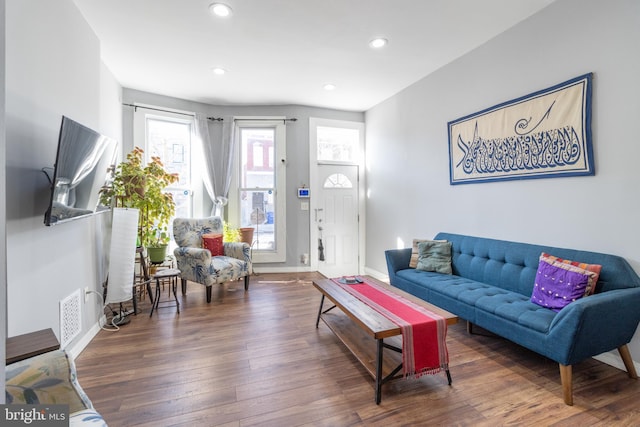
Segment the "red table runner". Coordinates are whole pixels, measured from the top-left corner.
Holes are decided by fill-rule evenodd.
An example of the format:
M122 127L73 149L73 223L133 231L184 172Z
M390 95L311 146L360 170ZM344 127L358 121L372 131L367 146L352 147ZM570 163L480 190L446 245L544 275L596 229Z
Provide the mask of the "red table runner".
M341 283L339 278L333 281L360 300L389 319L401 328L403 338L402 345L403 373L405 377L419 377L425 374L435 374L444 370L448 369L448 353L446 345L447 322L444 318L406 299L364 279L362 283L352 284Z

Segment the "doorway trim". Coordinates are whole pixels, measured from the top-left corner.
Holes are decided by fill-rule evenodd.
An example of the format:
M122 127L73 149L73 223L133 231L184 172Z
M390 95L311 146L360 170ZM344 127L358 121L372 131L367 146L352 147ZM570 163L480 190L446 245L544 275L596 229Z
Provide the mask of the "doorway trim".
M311 271L317 271L319 266L318 255L318 240L319 236L315 214L318 208L318 197L313 195L319 195L322 187L323 182L318 182L318 164L351 165L357 165L358 177L357 181L358 191L358 233L359 237L358 248L358 270L355 274L364 274L366 239L365 231L366 225L365 198L366 194L365 173L365 123L358 122L328 119L309 117L309 152L310 194L309 207L310 267ZM317 158L317 130L319 126L353 129L359 130L359 144L356 162L323 161L319 162Z

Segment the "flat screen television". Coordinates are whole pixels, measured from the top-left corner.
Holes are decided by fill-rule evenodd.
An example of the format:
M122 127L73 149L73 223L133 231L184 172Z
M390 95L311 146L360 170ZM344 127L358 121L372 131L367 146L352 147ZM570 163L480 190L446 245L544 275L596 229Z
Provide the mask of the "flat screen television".
M49 206L45 214L44 224L49 226L88 216L109 208L99 206L99 193L100 189L110 177L116 158L117 141L101 134L63 115L59 133L56 159L53 170L53 176L50 180L51 186Z

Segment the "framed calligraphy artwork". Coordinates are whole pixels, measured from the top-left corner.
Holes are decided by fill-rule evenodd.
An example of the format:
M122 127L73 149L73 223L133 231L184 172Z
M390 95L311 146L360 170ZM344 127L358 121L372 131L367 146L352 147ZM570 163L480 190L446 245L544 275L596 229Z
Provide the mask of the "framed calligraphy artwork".
M449 154L450 160L450 181L451 185L502 180L527 179L595 174L592 149L591 130L591 98L592 72L551 87L492 107L448 123Z

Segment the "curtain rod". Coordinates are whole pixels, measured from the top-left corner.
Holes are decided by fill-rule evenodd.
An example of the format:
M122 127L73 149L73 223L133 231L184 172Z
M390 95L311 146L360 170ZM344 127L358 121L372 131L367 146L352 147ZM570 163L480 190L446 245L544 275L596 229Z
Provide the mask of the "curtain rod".
M134 108L134 111L140 108L156 111L166 112L175 114L188 116L195 117L195 113L190 113L178 112L164 109L138 105L132 104L123 103L122 105L132 107ZM295 118L273 119L264 118L246 119L242 119L234 118L233 121L269 121L282 120L285 125L287 121L295 122L299 119ZM208 120L215 121L220 121L218 122L225 120L221 117L207 117Z
M156 111L166 112L174 114L183 115L192 117L196 117L194 113L187 113L174 111L163 109L145 106L142 106L133 104L129 104L123 103L122 105L126 106L133 107L135 112L138 108L141 108ZM223 121L223 118L209 117L207 117L208 120L217 121Z
M244 118L246 119L238 118L234 118L233 121L278 121L282 120L285 125L287 121L295 122L299 119L295 118L285 118L281 119L277 118L278 119L262 118ZM224 120L223 118L209 117L207 118L210 120L222 121Z

